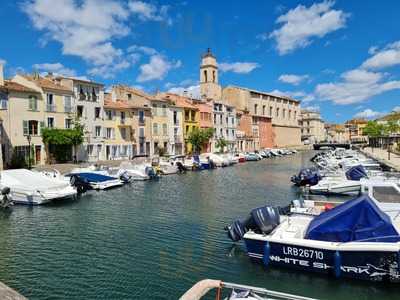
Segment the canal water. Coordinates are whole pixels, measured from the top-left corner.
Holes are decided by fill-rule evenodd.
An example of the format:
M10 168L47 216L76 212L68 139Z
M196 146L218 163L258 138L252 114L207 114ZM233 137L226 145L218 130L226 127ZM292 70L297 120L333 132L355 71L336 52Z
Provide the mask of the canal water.
M136 182L131 185L109 191L95 192L74 201L62 202L40 207L15 206L10 214L0 213L0 280L14 288L30 299L176 299L195 282L205 278L209 278L250 285L322 299L399 299L399 290L396 286L338 279L306 273L274 268L266 270L262 265L253 263L246 257L243 245L233 246L226 236L223 228L237 218L247 215L251 209L265 204L284 205L298 196L298 191L289 182L289 176L308 163L313 152L304 152L292 156L242 164L228 168L163 177L157 182Z

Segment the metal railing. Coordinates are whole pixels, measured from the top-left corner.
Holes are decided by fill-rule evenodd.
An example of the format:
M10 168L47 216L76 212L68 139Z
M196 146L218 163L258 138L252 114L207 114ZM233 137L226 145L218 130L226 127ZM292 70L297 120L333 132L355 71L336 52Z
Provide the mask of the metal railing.
M46 106L46 111L49 112L56 112L56 105L48 104Z

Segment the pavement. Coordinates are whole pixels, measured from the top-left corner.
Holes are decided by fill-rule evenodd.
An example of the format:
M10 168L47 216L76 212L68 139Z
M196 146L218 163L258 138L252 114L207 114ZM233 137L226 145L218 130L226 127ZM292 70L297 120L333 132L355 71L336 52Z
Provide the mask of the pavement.
M369 156L390 167L396 170L396 171L400 171L400 155L396 153L390 152L390 156L389 157L388 152L386 149L376 148L367 147L360 150Z

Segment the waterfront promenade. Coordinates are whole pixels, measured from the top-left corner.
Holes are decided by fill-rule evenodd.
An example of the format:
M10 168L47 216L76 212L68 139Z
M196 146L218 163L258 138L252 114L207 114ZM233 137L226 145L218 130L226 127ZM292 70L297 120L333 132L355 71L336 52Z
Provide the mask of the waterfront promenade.
M376 148L367 147L363 149L360 150L367 155L388 166L396 170L396 171L400 171L400 155L397 154L392 152L390 154L390 161L389 158L388 152L386 149Z

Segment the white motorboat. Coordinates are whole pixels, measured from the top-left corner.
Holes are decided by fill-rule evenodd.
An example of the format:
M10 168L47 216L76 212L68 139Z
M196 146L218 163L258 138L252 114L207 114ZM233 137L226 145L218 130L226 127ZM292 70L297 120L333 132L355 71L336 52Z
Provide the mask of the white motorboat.
M118 172L118 176L122 175L123 174L128 174L133 181L138 181L149 180L157 177L157 175L153 167L146 163L136 164L134 164L130 162L123 162L120 164L120 168Z
M361 188L361 183L358 181L349 180L343 177L324 177L315 185L309 187L310 192L316 194L354 194L359 192Z
M14 170L6 170L1 172L1 177L0 182L2 186L6 186L10 188L10 195L15 203L34 205L44 204L56 199L69 198L75 196L78 191L67 182L58 179L50 178L38 172L34 172L26 169L16 169Z

